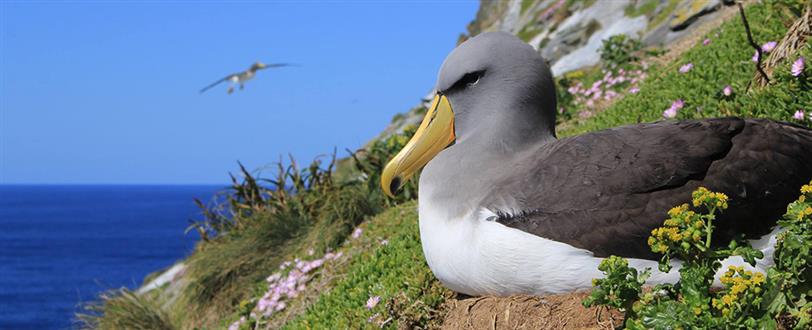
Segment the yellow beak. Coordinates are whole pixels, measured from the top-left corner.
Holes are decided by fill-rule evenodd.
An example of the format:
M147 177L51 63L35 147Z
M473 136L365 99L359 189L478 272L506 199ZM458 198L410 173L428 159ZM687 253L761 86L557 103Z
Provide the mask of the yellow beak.
M381 178L381 185L384 192L391 198L405 180L425 165L440 152L455 141L454 126L454 115L450 104L446 96L438 94L434 98L423 120L415 134L402 150L385 166Z

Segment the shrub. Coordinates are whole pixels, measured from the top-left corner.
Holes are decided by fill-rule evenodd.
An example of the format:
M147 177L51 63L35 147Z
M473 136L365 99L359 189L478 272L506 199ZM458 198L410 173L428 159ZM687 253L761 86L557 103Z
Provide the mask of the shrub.
M801 196L789 205L779 225L786 230L779 237L775 247L774 266L769 268L766 274L746 270L742 267L731 266L720 278L723 287L718 291L711 290L714 275L721 266L721 260L733 256L740 256L751 265L755 265L756 259L764 257L761 252L752 248L742 239L734 240L724 249L711 248L711 236L716 212L727 208L727 196L700 187L693 194L693 205L697 211L684 204L671 209L663 227L654 229L648 242L654 252L664 254L658 265L661 271L667 272L671 269L670 260L673 256L681 259L680 280L675 284L661 284L644 294L642 287L648 275L648 269L641 272L629 267L625 259L613 256L603 261L599 268L607 277L592 281L595 288L584 302L584 306L605 305L622 309L626 314L625 328L632 329L669 328L717 328L750 329L755 328L776 329L778 324L776 320L781 319L784 326L803 330L812 325L812 303L809 299L812 282L812 205L807 199L812 198L812 182L801 187Z
M638 40L623 34L612 36L602 42L602 46L599 51L602 62L604 66L610 69L614 69L622 67L630 63L639 61L639 57L638 53L642 48L642 43Z

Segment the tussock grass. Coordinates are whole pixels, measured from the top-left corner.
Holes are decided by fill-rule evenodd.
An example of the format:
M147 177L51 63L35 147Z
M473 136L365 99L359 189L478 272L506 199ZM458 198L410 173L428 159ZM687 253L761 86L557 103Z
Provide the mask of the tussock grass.
M77 315L79 329L133 329L156 330L170 330L175 329L168 316L152 298L139 295L127 289L119 289L106 292L100 295L100 301L84 306L87 313Z

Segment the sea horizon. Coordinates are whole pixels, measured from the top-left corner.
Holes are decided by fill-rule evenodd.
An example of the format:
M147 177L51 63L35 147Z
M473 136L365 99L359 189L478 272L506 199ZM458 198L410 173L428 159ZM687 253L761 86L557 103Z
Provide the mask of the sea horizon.
M160 184L0 184L0 226L5 229L0 232L0 297L0 329L65 329L75 326L75 314L82 311L82 305L96 300L99 294L107 290L125 287L133 290L141 285L146 275L171 266L191 253L199 238L196 232L183 233L192 219L201 220L200 211L193 202L194 197L206 202L219 191L225 189L226 185Z

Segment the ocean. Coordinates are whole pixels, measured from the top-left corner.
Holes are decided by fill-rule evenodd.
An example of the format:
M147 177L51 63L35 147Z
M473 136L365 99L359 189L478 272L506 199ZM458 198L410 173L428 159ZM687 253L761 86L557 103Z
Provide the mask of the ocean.
M196 232L184 233L190 219L200 219L200 213L192 199L196 197L207 202L222 186L98 185L0 185L0 329L65 329L74 327L75 313L81 310L80 305L96 298L99 293L109 289L122 287L137 288L147 274L167 267L190 253L198 237Z

